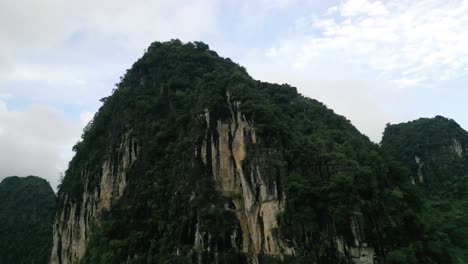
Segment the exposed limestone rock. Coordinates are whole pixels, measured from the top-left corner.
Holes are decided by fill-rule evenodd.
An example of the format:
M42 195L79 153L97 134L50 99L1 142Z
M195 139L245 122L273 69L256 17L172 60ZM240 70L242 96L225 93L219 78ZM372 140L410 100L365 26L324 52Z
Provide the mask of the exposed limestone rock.
M374 264L374 249L369 247L351 247L350 250L350 254L352 258L352 262L356 264Z
M264 254L280 256L293 253L291 249L287 248L278 236L278 229L277 216L284 208L283 200L284 194L278 192L277 183L268 179L268 175L261 175L261 158L250 156L253 160L247 165L243 164L248 155L248 147L254 146L258 141L253 123L245 118L238 109L240 102L232 101L228 92L227 97L231 114L231 118L227 120L211 120L209 111L205 111L206 131L206 137L200 152L202 161L207 165L211 165L213 176L219 190L226 198L232 202L236 216L240 224L242 235L242 251L250 256L252 263L257 263L258 254ZM199 246L202 234L197 234L196 238L195 247ZM233 244L237 240L233 237Z
M463 156L463 149L461 144L456 138L452 138L452 145L451 147L454 153L460 158Z
M112 202L121 197L126 186L126 177L127 171L137 158L137 145L134 139L131 138L130 133L123 134L123 136L120 144L108 158L103 162L101 170L95 176L99 178L99 186L91 186L89 181L92 171L82 170L79 176L84 182L84 190L80 204L75 202L67 196L64 197L64 208L56 218L53 229L53 245L50 263L70 264L75 262L85 254L87 241L89 237L90 227L95 220L98 220L103 211L110 209Z
M342 237L335 238L335 244L337 251L343 259L347 259L356 264L371 264L375 263L375 253L374 248L370 247L367 242L365 236L364 229L365 225L362 213L356 211L354 215L351 219L350 225L353 236L353 244L349 245Z
M354 246L349 247L349 252L353 263L360 264L370 264L374 263L374 257L375 253L373 248L368 246L367 239L366 239L364 230L365 224L363 216L361 212L355 212L354 216L351 220L351 229L354 239Z
M415 180L413 176L410 176L410 180L412 185L415 185L416 184Z
M340 254L343 259L346 259L352 263L357 264L372 264L376 263L375 260L375 253L373 248L365 245L367 244L363 244L360 246L348 246L342 237L340 237L335 239L336 248L338 253Z
M424 183L424 179L423 170L424 163L421 158L416 155L415 156L415 161L418 167L417 174L419 183ZM414 183L414 178L412 181L413 185Z

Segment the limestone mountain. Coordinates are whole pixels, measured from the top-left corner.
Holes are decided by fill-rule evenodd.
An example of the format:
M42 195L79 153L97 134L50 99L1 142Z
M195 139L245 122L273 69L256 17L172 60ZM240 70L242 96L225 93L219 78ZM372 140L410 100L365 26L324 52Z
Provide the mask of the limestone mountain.
M420 196L423 206L421 217L426 224L437 233L440 241L450 242L450 253L454 263L468 263L468 133L453 120L439 116L433 118L423 118L402 124L388 125L384 133L381 146L383 150L407 166L411 171L408 181L420 187Z
M155 42L124 76L111 96L102 99L104 104L84 131L82 139L74 148L76 154L70 163L59 191L59 203L54 228L51 263L204 263L451 263L444 245L432 245L436 240L420 221L418 211L421 205L410 184L405 183L409 172L397 162L392 161L343 117L336 114L318 101L301 96L293 86L260 82L251 78L245 69L229 59L220 57L202 42L185 43L175 40L166 43Z
M52 227L55 211L56 197L52 189L47 181L38 177L32 176L22 178L18 177L6 177L0 184L0 263L39 264L43 264L48 263L52 242Z
M410 180L414 183L419 183L440 188L439 184L443 183L468 174L468 132L464 130L453 120L440 116L433 118L423 118L413 121L405 123L387 126L382 140L382 149L398 159L411 169L412 175Z

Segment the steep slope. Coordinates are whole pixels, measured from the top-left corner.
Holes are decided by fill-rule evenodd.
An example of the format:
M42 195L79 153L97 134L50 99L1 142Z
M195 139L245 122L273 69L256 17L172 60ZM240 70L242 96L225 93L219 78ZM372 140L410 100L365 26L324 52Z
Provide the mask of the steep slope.
M22 178L18 177L6 177L0 184L0 263L13 263L42 264L47 263L49 259L52 241L52 228L56 199L54 192L47 181L38 177L32 176Z
M387 126L383 138L381 146L383 150L387 152L410 168L411 168L410 181L420 187L423 201L424 209L422 213L422 220L439 235L439 240L449 242L450 253L455 263L468 263L468 133L454 121L440 116L433 118L423 118L405 123Z
M401 182L407 177L406 170L394 162L387 162L378 147L361 134L344 118L335 114L317 101L303 97L293 87L254 81L243 68L229 60L220 57L205 44L199 42L183 44L175 40L167 43L155 42L124 76L111 96L103 99L104 104L84 132L82 141L74 147L76 154L70 164L59 192L59 209L54 227L54 241L51 263L72 263L79 260L85 263L372 263L376 260L396 263L404 249L404 256L423 263L444 262L446 255L444 249L433 253L427 246L430 237L419 223L416 213L419 203Z

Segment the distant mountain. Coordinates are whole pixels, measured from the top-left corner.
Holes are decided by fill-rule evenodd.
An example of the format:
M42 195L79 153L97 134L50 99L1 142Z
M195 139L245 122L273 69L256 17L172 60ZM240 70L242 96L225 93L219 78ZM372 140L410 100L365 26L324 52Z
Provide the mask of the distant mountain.
M6 177L0 184L0 263L5 264L43 264L47 263L49 259L52 239L52 227L56 201L56 197L52 189L47 181L41 178L33 176L23 177Z
M468 133L453 120L440 116L433 118L423 118L402 124L388 125L384 133L381 146L383 150L405 165L410 169L409 181L420 187L421 197L424 207L421 215L422 221L438 234L438 243L448 242L452 244L450 252L455 263L468 263Z

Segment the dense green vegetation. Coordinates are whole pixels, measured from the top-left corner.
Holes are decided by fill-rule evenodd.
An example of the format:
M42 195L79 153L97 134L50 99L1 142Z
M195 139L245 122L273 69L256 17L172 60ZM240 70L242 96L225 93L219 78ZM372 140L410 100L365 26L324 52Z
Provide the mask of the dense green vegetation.
M419 184L420 190L418 190L423 203L423 209L421 215L422 220L428 228L438 235L440 241L445 241L450 249L450 254L454 263L468 263L468 151L468 133L464 130L453 120L438 116L434 118L423 118L407 123L387 126L382 142L382 149L398 159L412 170L412 175L416 177L418 167L415 161L415 154L425 163L423 168L424 182ZM455 151L454 143L460 143L461 155Z
M412 175L416 175L418 166L415 161L415 156L418 156L424 163L422 170L424 177L425 186L429 188L433 187L437 190L442 185L456 178L465 176L468 172L468 157L467 153L468 139L468 133L461 128L455 121L437 115L434 119L422 118L415 121L394 125L387 125L382 141L382 149L402 162L411 169ZM454 147L454 143L459 143L461 150L465 155L457 156Z
M84 132L82 139L75 147L76 155L71 162L59 191L61 202L66 194L78 204L86 182L79 171L83 168L98 171L103 160L112 153L112 147L118 144L122 134L130 130L141 144L138 159L128 173L128 185L124 196L103 218L102 224L95 226L83 263L194 263L201 253L206 263L214 262L215 256L222 263L245 263L248 258L230 245L230 234L238 224L233 214L223 209L223 201L215 189L211 169L193 155L203 129L199 117L208 108L212 121L229 119L226 92L230 92L233 99L241 101L240 111L254 123L260 141L255 148L248 151L268 158L263 170L282 186L287 198L285 211L279 216L281 237L295 248L296 256L288 259L288 263L338 263L347 261L338 256L333 242L340 236L350 245L354 245L350 223L358 214L365 225L363 235L365 242L375 249L381 263L451 263L449 256L450 240L426 224L421 218L422 203L415 188L407 182L410 170L390 158L351 125L344 117L337 115L318 101L303 97L291 86L265 83L253 80L243 68L228 59L221 58L204 43L183 43L175 40L167 43L154 42L122 79L111 96L103 99L104 104ZM193 250L194 226L198 223L201 230L208 232L211 238L209 247L216 250L198 252ZM280 260L261 255L261 263L273 263ZM97 184L97 179L88 178L88 190Z
M16 177L9 177L4 179L0 184L0 263L37 264L43 264L47 263L51 252L52 236L52 225L55 212L56 197L52 189L46 180L33 176L29 176L24 178Z

